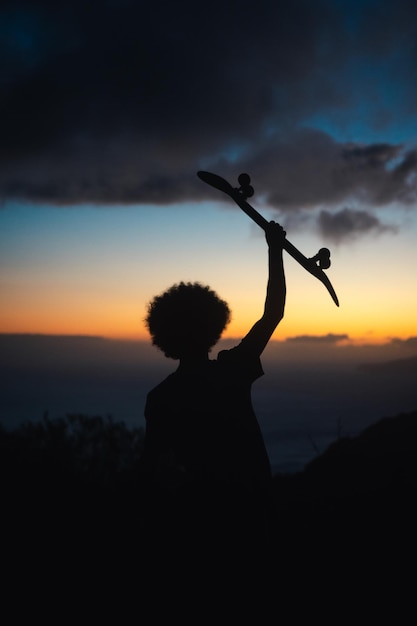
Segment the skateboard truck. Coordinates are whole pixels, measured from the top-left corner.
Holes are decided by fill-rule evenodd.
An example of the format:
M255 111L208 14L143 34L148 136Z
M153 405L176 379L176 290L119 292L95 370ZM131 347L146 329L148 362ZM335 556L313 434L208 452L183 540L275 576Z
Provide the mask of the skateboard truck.
M249 204L246 200L254 195L254 189L251 185L251 180L249 175L245 173L239 174L238 181L240 187L234 188L223 178L215 174L203 171L199 171L197 174L201 180L229 195L244 212L265 231L268 225L268 221ZM326 248L321 248L316 255L310 258L305 257L301 252L286 239L284 241L283 248L309 272L324 284L336 305L339 306L339 302L337 296L329 279L323 270L329 268L331 264L330 257L330 251Z

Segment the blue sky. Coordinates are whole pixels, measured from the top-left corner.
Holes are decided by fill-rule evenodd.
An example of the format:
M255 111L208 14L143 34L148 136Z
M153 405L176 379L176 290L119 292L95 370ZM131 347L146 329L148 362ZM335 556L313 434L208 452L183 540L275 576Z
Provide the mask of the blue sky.
M289 290L286 316L279 337L333 333L380 341L414 336L416 243L417 167L417 9L413 0L349 2L296 0L292 3L265 1L255 3L214 1L208 13L188 0L173 4L165 0L145 5L132 1L97 3L6 0L0 10L0 47L3 59L1 103L0 196L1 293L4 304L0 325L1 331L144 336L142 321L145 304L157 292L182 279L207 281L230 301L235 314L229 333L240 336L262 309L265 281L265 249L262 235L239 210L196 177L198 169L210 169L234 183L241 172L250 172L255 187L254 206L286 227L288 238L310 257L322 246L331 248L333 263L328 272L342 305L336 312L324 289L289 259L286 263Z
M54 417L69 411L102 412L139 424L147 391L175 366L149 345L88 338L148 339L143 323L147 301L180 279L208 283L232 308L232 321L225 336L229 346L245 334L262 313L267 275L267 251L262 231L226 197L197 178L197 170L208 169L236 185L240 172L249 172L256 191L251 203L267 218L283 223L289 240L309 258L326 245L331 251L332 266L326 271L341 302L338 309L323 286L286 254L287 299L285 315L263 357L266 375L254 389L254 401L263 430L278 433L279 451L269 450L282 461L290 449L284 436L294 432L311 455L310 435L335 437L339 417L348 431L387 414L415 409L415 356L417 352L417 5L416 0L305 0L211 1L208 11L195 1L79 0L3 0L0 9L1 98L0 103L0 310L1 369L7 392L2 395L4 420L39 419L46 408ZM53 335L58 337L7 337L7 333ZM358 370L362 364L377 363L376 369Z

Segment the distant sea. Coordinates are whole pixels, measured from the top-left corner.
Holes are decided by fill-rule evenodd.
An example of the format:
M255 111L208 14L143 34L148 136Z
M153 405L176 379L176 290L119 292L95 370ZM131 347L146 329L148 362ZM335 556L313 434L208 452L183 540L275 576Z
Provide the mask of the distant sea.
M253 385L253 402L263 434L274 473L292 473L298 471L340 437L354 435L381 418L417 409L417 358L366 364L341 359L319 363L298 359L286 360L271 354L264 361L265 375ZM0 419L3 427L12 428L22 422L41 419L46 412L51 419L71 414L111 416L115 421L124 421L128 427L145 427L143 412L148 391L176 367L175 363L162 358L150 347L141 343L109 341L98 338L0 335Z

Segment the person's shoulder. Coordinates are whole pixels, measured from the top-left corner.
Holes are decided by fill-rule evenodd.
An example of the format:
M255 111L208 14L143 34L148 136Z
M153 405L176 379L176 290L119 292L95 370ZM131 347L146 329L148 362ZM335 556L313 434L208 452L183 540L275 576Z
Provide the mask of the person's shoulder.
M240 362L249 360L254 361L259 361L259 356L257 355L255 356L248 345L244 338L240 343L230 349L226 349L222 350L218 353L217 360L221 362Z
M223 350L218 353L217 360L219 364L227 367L232 368L245 374L254 380L264 374L261 362L259 356L255 356L247 347L243 341L236 346L227 350Z
M219 352L217 356L217 362L222 363L232 362L238 355L238 353L236 353L237 345L236 347L229 349L224 349Z
M230 360L234 359L237 355L238 356L241 351L241 347L242 341L240 341L240 342L230 347L225 348L219 351L217 355L217 361Z
M176 376L176 372L173 372L166 377L166 378L161 381L154 387L148 392L148 397L154 395L160 394L161 393L168 388L174 385L175 383Z

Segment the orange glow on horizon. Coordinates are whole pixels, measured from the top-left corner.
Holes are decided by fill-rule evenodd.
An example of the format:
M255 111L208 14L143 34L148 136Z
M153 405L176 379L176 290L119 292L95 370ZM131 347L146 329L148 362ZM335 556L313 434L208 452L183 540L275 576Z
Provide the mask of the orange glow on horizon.
M151 291L137 293L132 298L127 292L131 290L130 286L116 298L114 291L64 290L60 287L55 290L52 297L46 290L29 288L21 291L9 292L9 297L5 299L0 314L0 333L75 335L87 335L129 340L150 340L143 322L146 315L146 304L151 298ZM289 278L285 317L278 326L272 338L282 340L301 335L325 336L329 334L348 335L350 343L383 343L393 337L404 339L417 335L414 312L417 308L417 301L414 292L403 295L402 303L409 301L408 305L399 307L395 298L385 301L378 291L356 292L353 285L345 285L340 295L340 308L335 306L326 290L315 281L303 280L300 287L297 283L298 276ZM264 285L254 282L251 288L237 284L220 285L219 294L230 293L228 300L232 313L232 320L222 336L226 339L241 339L262 315L265 294Z
M154 296L176 281L175 277L183 275L185 280L197 280L201 275L201 282L213 286L219 295L227 300L232 312L232 321L222 336L226 339L241 339L263 313L266 277L265 259L255 250L254 261L248 257L246 266L239 266L242 255L240 251L226 264L207 263L190 270L187 256L184 267L176 268L182 261L176 257L173 268L164 260L159 269L154 261L152 273L148 273L147 264L124 267L116 272L111 262L105 272L95 269L89 274L81 265L74 273L72 266L61 277L53 263L41 272L30 276L31 266L24 272L5 272L2 284L2 308L0 312L0 333L71 335L86 335L128 340L150 340L143 322L146 314L146 305ZM347 335L349 344L382 344L393 338L404 339L417 336L416 314L417 308L417 292L415 288L415 265L411 262L398 264L395 274L393 268L381 281L381 267L375 260L366 264L366 273L350 259L348 264L337 260L330 276L340 301L340 307L336 307L324 286L309 276L290 258L286 261L287 295L285 315L271 339L280 341L297 336Z
M0 333L13 334L31 334L81 336L98 336L109 339L139 341L150 341L149 334L143 324L128 323L118 324L116 320L103 319L99 323L97 319L86 320L69 319L41 320L35 317L28 320L27 318L3 320L0 327ZM338 335L348 335L348 339L340 340L339 345L362 345L367 344L382 345L394 338L405 340L412 336L416 336L416 331L405 326L403 332L387 332L383 329L379 332L360 329L356 331L329 327L324 324L314 326L282 320L270 340L282 341L299 336L325 336L329 334ZM232 322L222 335L222 339L229 339L239 341L250 329L252 323Z
M127 287L119 285L108 289L94 290L89 286L80 290L57 287L52 291L42 288L35 289L31 286L21 290L9 290L8 297L4 298L0 316L0 333L72 335L91 335L117 339L148 340L149 336L143 321L146 315L146 304L155 292L149 286L144 290L135 292L130 283ZM281 340L301 335L325 336L329 334L348 335L350 343L383 343L391 338L406 339L417 335L415 312L417 308L417 295L411 289L402 294L401 307L394 295L387 300L384 288L358 292L355 283L349 284L342 282L339 290L340 307L336 307L326 290L316 281L306 279L303 273L298 272L296 276L290 275L287 281L287 300L284 318L275 331L272 339ZM253 280L246 284L220 284L219 294L231 294L227 299L232 312L232 321L223 334L224 338L241 339L262 315L265 294L263 282Z

